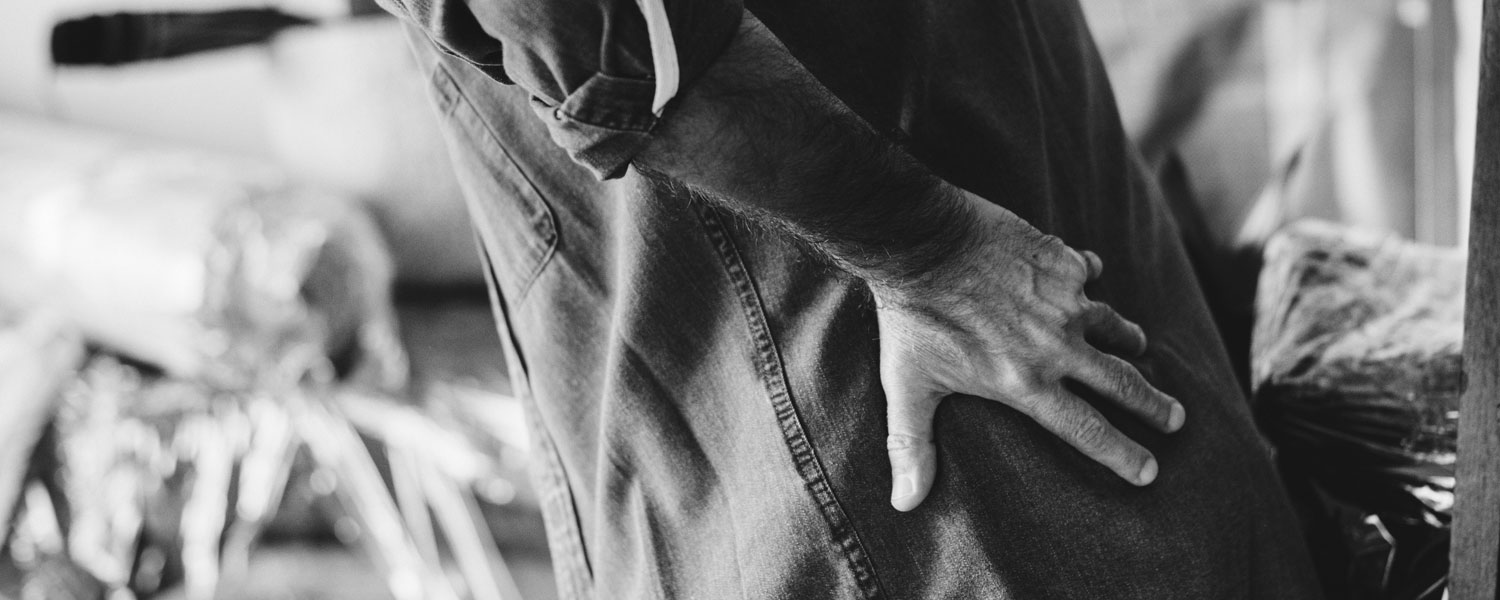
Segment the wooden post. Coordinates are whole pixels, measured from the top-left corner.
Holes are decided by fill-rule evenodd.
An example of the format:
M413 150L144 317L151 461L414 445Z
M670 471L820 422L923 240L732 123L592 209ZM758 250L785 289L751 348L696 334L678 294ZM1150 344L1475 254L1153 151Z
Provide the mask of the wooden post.
M1496 600L1500 576L1500 0L1485 0L1473 192L1472 198L1466 300L1464 363L1468 385L1461 402L1456 500L1451 546L1450 597L1454 600Z

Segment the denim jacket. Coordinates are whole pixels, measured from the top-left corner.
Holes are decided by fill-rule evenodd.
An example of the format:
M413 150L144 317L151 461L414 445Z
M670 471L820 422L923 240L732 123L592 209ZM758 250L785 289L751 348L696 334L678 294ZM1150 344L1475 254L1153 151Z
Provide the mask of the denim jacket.
M747 6L827 88L943 178L1013 211L1043 231L1103 257L1107 271L1086 290L1144 328L1152 344L1136 365L1154 385L1185 403L1188 425L1172 437L1157 434L1080 389L1109 419L1159 457L1162 474L1151 487L1134 488L1001 403L959 395L945 400L936 417L939 475L927 502L909 514L891 509L874 311L867 289L782 237L646 180L627 165L656 121L656 72L642 0L386 0L411 21L487 262L513 377L532 410L537 474L563 598L1312 598L1316 592L1294 518L1238 388L1166 209L1122 132L1110 87L1077 5L1072 0L748 0ZM743 9L732 1L666 2L679 60L678 86L685 90L726 44Z
M436 47L504 84L517 84L529 93L532 107L547 125L555 142L599 178L621 177L631 158L644 146L663 109L659 104L693 83L726 46L738 28L743 8L738 0L683 1L645 0L485 0L466 3L458 0L379 0L384 7L422 28ZM673 90L659 100L656 93L667 78Z

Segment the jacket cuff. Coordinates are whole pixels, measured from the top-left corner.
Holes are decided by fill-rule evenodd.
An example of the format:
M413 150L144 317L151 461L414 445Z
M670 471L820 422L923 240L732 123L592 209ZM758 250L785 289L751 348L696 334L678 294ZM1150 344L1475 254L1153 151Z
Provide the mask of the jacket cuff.
M569 94L561 104L553 105L534 97L531 105L547 125L552 138L573 160L586 168L599 180L621 177L633 159L652 139L652 132L663 120L671 117L671 104L659 115L652 109L658 85L655 79L617 76L595 72L585 83ZM743 5L737 1L711 5L715 8L712 14L696 14L682 17L695 25L675 34L680 83L675 97L680 98L716 60L737 34L743 14ZM705 10L705 5L678 1L673 8L687 6L699 11Z

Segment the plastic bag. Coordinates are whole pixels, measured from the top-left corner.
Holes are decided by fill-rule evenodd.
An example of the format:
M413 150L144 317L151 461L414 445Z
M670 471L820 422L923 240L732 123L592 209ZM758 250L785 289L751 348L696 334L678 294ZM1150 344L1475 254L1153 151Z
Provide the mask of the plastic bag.
M1434 600L1443 594L1447 571L1447 541L1453 500L1458 405L1463 386L1461 357L1465 263L1462 251L1427 246L1320 222L1298 222L1268 242L1258 291L1252 361L1256 419L1275 446L1294 501L1299 502L1331 597Z

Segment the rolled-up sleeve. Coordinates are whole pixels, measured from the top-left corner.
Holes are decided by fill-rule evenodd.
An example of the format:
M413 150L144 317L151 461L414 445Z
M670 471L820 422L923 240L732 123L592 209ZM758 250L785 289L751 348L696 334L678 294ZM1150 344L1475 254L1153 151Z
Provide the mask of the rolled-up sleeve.
M386 9L421 26L440 49L461 58L499 82L519 85L531 94L533 108L546 123L554 141L599 178L618 177L646 144L670 102L692 84L727 46L738 29L743 10L743 0L378 0Z

